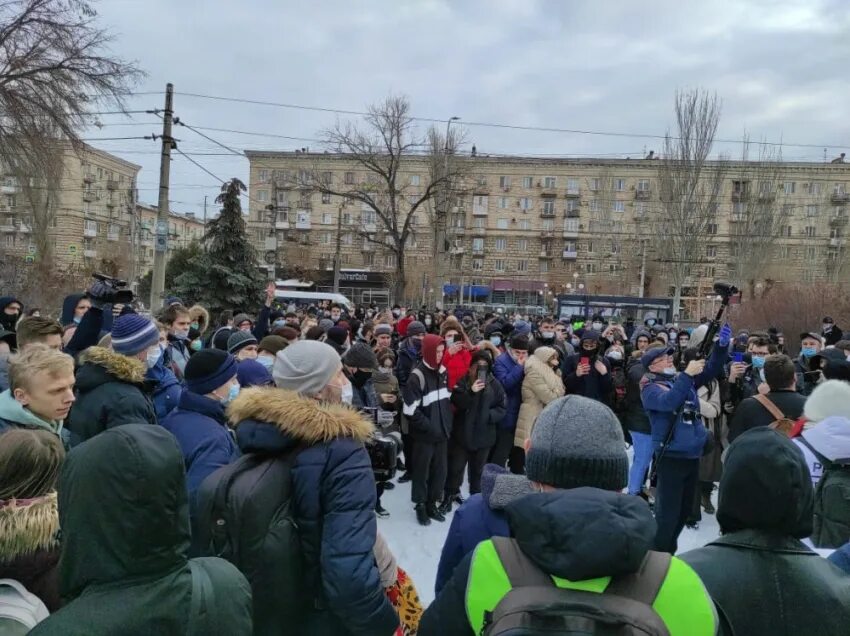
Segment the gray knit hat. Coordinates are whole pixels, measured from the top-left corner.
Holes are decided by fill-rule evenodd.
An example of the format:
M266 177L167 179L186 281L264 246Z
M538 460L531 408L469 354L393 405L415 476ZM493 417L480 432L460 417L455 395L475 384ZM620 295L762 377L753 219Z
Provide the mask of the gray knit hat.
M535 422L526 459L527 477L533 481L563 489L587 486L613 491L621 490L626 487L628 479L628 461L623 433L619 421L613 412L601 402L576 395L569 395L550 402L542 411Z
M252 333L239 330L232 333L229 337L227 343L227 348L228 352L234 355L248 345L257 345L258 343L256 338Z
M310 396L314 395L324 389L341 368L341 363L339 355L332 347L322 342L311 340L305 340L296 342L277 353L273 366L272 373L276 386Z
M354 343L342 357L342 362L346 365L350 367L365 369L373 369L377 368L377 358L375 354L369 346L363 343Z
M323 318L318 322L318 326L322 328L323 331L326 332L335 325L330 318Z
M426 333L426 327L422 322L418 321L413 321L408 325L407 330L407 336L422 335Z

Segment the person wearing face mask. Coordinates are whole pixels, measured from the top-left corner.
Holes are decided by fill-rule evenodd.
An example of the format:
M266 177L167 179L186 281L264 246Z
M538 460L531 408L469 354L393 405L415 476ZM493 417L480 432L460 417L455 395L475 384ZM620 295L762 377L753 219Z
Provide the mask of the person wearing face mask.
M519 411L511 458L520 474L525 473L525 448L538 416L546 405L564 395L564 385L560 376L558 351L551 347L539 347L533 354L528 356L524 364L524 378L522 384L522 402Z
M520 460L513 449L513 442L522 401L522 386L525 374L525 363L528 357L528 337L524 335L516 335L511 338L509 348L495 359L493 374L501 384L506 394L506 412L497 432L497 440L490 453L488 461L503 468L508 461L513 474L522 474Z
M442 361L442 366L446 369L447 377L447 384L449 391L453 390L458 380L466 374L471 363L471 347L462 328L455 320L448 320L443 323L441 330L441 336L445 343L445 351Z
M611 367L611 362L600 354L600 333L591 329L582 333L579 350L563 362L562 371L563 380L567 394L581 395L601 402L610 406L610 402L613 385L610 373Z
M763 371L766 358L774 352L769 340L761 336L753 336L748 339L747 352L742 362L731 362L728 367L729 401L724 406L725 412L731 416L738 408L742 401L759 393L759 388L765 381Z
M175 409L159 423L174 435L182 452L186 471L186 484L191 504L203 480L217 469L234 461L241 454L227 425L225 410L227 406L239 393L240 385L237 379L237 362L231 354L215 349L206 349L193 356L186 365L185 388Z
M189 346L189 334L191 326L191 318L188 310L181 305L170 305L163 312L161 322L169 329L168 340L169 355L172 365L172 369L178 379L182 379L186 364L193 353Z
M376 489L371 463L365 445L374 431L373 424L344 402L351 401L352 388L336 351L319 341L299 341L279 352L272 370L276 386L243 389L227 410L243 457L231 466L242 464L245 470L234 477L250 485L250 504L243 489L230 489L229 496L244 504L237 539L242 547L239 559L254 564L246 573L252 586L254 628L257 633L278 634L293 630L293 619L300 634L320 634L393 636L401 621L386 597L373 552L376 539ZM290 478L285 501L298 532L298 556L303 560L297 580L287 579L284 564L294 557L292 543L279 532L280 526L267 523L281 508L281 479ZM229 478L230 466L221 468L205 480L198 494L193 539L215 524L206 506ZM197 551L210 549L202 542ZM281 589L293 590L283 596Z
M258 349L257 362L261 364L270 374L274 363L275 358L278 352L286 348L291 343L281 336L271 335L264 338L259 342Z
M426 328L426 333L439 333L440 326L436 322L432 313L426 313L424 316L422 321Z
M662 346L650 346L641 357L641 362L648 372L641 382L641 399L650 421L653 448L657 455L657 485L655 513L657 525L654 549L675 554L678 546L678 539L693 505L699 473L699 460L706 444L707 432L702 420L697 390L721 375L732 336L732 329L726 324L720 330L719 337L708 360L691 360L682 373L677 373L673 361L674 348Z
M421 359L421 346L426 333L425 325L420 322L414 321L409 324L406 331L407 337L399 343L395 374L398 379L400 385L403 390L413 369Z
M800 334L801 346L799 357L794 361L797 375L797 391L806 397L811 394L820 379L820 373L817 369L811 368L811 359L815 357L823 348L823 340L819 334L812 332L805 332Z
M592 317L591 322L590 328L598 334L600 334L606 329L606 324L602 315L601 314L597 314Z
M236 358L237 362L245 360L256 360L258 353L258 342L254 335L249 332L241 331L236 331L228 339L228 352Z
M529 353L533 354L534 350L540 346L544 346L558 349L562 359L566 356L566 350L562 339L560 342L557 340L554 320L550 317L544 317L539 323L534 335L529 342Z
M0 297L0 326L7 331L15 332L17 323L21 315L23 307L22 303L12 296Z
M178 405L183 386L172 371L167 348L167 329L160 323L155 323L160 337L158 346L148 349L146 361L147 369L144 378L154 385L152 397L157 419L161 420Z
M441 364L446 344L438 335L426 334L422 343L422 359L413 370L403 390L403 414L408 420L409 433L414 439L412 459L407 462L412 478L412 500L415 506L417 521L422 525L429 525L432 519L441 522L445 521L445 517L438 509L438 505L443 496L447 473L447 443L452 431L453 417L445 370Z
M821 335L826 346L833 346L843 339L843 333L841 328L837 326L832 318L827 316L823 320Z
M485 340L492 344L497 349L500 354L505 352L505 347L504 326L502 322L498 321L494 321L485 327L484 332Z
M63 301L62 313L60 322L64 326L71 324L79 325L84 315L92 306L90 299L85 294L79 293L67 295Z
M145 377L150 359L161 354L158 329L153 321L136 313L125 313L115 320L112 332L112 350L91 346L80 356L80 366L76 372L75 401L65 424L70 433L70 445L74 446L110 428L131 422L157 424L157 418L152 399L153 383Z

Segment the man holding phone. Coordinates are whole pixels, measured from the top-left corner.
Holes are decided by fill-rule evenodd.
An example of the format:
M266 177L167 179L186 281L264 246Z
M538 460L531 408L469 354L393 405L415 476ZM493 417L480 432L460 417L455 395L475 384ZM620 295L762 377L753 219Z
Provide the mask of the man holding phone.
M610 371L610 362L600 355L600 334L592 330L586 330L582 335L578 352L566 358L563 364L562 375L567 394L579 395L596 400L610 406L610 400L613 387Z

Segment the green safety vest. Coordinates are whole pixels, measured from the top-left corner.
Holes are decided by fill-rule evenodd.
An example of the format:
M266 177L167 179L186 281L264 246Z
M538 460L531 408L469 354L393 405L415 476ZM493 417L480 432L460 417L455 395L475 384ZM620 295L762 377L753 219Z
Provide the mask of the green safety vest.
M714 636L717 632L718 621L714 604L696 572L684 562L673 557L666 577L652 606L664 622L672 636ZM484 628L486 612L491 612L513 587L491 540L487 540L478 544L474 552L467 584L465 601L467 617L475 634L480 634ZM553 583L560 588L600 593L605 591L612 577L603 577L581 581L574 581L552 576Z

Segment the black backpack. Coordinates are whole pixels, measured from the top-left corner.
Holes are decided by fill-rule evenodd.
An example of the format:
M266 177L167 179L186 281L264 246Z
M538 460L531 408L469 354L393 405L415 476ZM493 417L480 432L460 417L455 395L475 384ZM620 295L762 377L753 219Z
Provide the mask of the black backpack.
M540 636L556 634L623 636L670 636L667 627L652 605L669 569L671 557L668 553L648 552L639 572L613 578L603 593L558 588L550 577L523 553L514 539L495 536L492 541L513 588L485 618L483 636Z
M222 557L232 563L246 576L252 587L254 635L287 633L301 622L305 605L313 597L304 587L304 565L297 525L294 518L291 470L300 447L287 454L280 455L246 454L230 464L220 468L206 478L197 492L196 509L193 519L193 554Z

